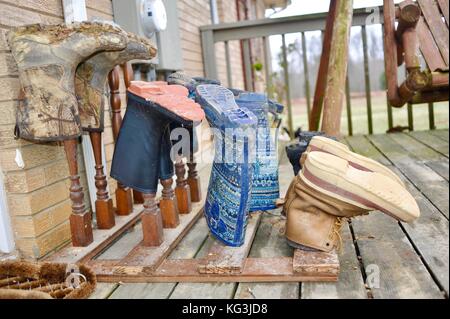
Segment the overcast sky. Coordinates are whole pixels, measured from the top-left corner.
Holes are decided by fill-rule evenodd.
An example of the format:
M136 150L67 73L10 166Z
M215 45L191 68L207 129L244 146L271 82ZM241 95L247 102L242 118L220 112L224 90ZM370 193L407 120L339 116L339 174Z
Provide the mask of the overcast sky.
M272 18L286 17L287 16L303 15L322 12L327 12L330 4L330 0L291 0L291 4L285 9L275 14L273 10L267 10L266 15ZM383 0L353 0L353 6L355 9L359 8L379 6L383 6ZM272 56L275 60L282 44L281 36L271 36L270 39ZM292 43L299 37L299 34L286 34L286 40L287 44ZM272 62L274 69L277 69L277 65L276 60ZM403 0L394 0L395 4ZM307 37L308 39L308 32Z
M300 0L291 0L292 4L282 11L272 16L273 17L281 17L298 15L302 15L321 12L328 12L330 0L314 0L310 1ZM353 0L353 7L356 8L368 7L379 6L383 5L383 0ZM273 10L268 10L268 14L273 13ZM393 2L401 2L397 0Z

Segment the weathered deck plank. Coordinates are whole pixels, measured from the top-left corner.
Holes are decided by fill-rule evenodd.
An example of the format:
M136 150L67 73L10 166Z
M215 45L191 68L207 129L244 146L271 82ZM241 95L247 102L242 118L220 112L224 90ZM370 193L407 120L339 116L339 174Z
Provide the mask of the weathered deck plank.
M236 283L178 283L169 298L172 299L229 299L233 298L233 293L235 289ZM210 249L215 243L216 240L209 234L205 242L200 251L196 254L195 259L204 258Z
M249 256L257 258L267 258L283 256L293 256L293 249L287 245L284 235L285 218L281 216L279 210L263 215L262 220L251 249ZM299 299L299 283L239 283L234 298L239 299L278 299L282 298ZM293 175L290 169L288 174Z
M425 194L428 199L448 218L449 214L448 189L448 182L430 168L422 163L426 161L441 160L445 157L405 134L391 134L389 135L376 135L368 137L369 139L406 177Z
M412 242L419 252L430 271L439 282L440 286L445 290L448 296L449 278L449 247L448 243L449 233L449 223L434 206L420 191L417 187L406 179L399 169L395 167L390 168L403 179L411 193L416 199L421 210L421 217L412 224L402 224L403 228ZM367 145L363 147L358 147L354 144L354 150L363 155L368 155L364 150L371 147L376 150L374 146L367 139L359 141ZM390 148L385 150L385 156L391 158L392 151L396 150L396 148ZM447 186L447 195L448 193L448 184Z
M449 291L449 223L430 202L410 182L403 178L409 190L416 200L420 208L421 214L420 218L412 224L402 223L403 227L419 252L430 271L444 290L448 297ZM400 174L395 168L394 172Z
M449 130L447 129L441 129L439 130L434 130L428 131L429 133L442 139L445 141L449 142Z
M365 269L370 269L369 273L371 277L370 286L373 297L377 299L420 298L443 298L443 295L424 265L411 244L395 220L379 212L373 212L371 215L357 218L352 221L353 228L355 232L357 242Z
M119 285L120 284L114 283L97 283L96 289L93 294L88 298L90 299L107 299Z
M422 216L414 224L399 224L392 219L377 212L368 217L356 218L352 224L357 239L356 243L360 251L362 264L369 276L377 266L380 271L380 288L372 288L371 292L374 298L444 298L443 290L448 294L449 285L448 220L448 151L444 147L448 140L448 130L437 130L425 133L401 134L394 136L379 135L369 137L359 136L347 138L346 142L358 153L375 159L386 165L396 165L391 168L402 177L421 208ZM253 299L270 298L368 298L349 227L343 229L344 245L343 252L340 256L341 270L339 283L295 283L185 284L163 283L114 285L102 284L93 297L104 298L111 294L111 298L245 298ZM250 257L272 257L292 255L292 250L285 242L283 232L285 220L275 212L263 217L250 252ZM202 217L169 257L169 259L201 258L215 241L208 235L208 229ZM292 170L289 165L281 165L280 170L281 184L287 187L292 176ZM126 246L120 240L111 247L117 252L102 258L108 259ZM445 203L441 202L444 193L447 204L447 219L445 215Z
M414 132L411 132L408 134L420 142L429 147L435 151L443 155L448 158L449 156L449 146L448 141L446 141L436 136L431 134L427 131L418 131Z
M339 279L337 283L302 283L301 288L301 299L366 299L368 297L356 252L351 233L348 224L343 225L342 235L343 243L342 251L339 256L341 270L339 275Z
M218 241L215 242L206 255L205 261L201 263L199 267L199 272L203 274L225 274L240 273L243 269L258 227L260 223L262 213L258 213L249 215L248 226L247 224L245 240L243 245L239 247L229 247Z
M124 284L117 288L111 296L112 299L125 299L132 298L143 299L145 298L154 299L158 298L163 299L168 298L177 284L175 283L141 283L139 284ZM202 218L197 222L186 236L168 258L171 259L194 258L208 235L208 229L205 220Z
M252 246L249 257L268 258L282 256L293 256L293 249L288 246L284 237L285 217L282 217L279 210L275 210L264 215ZM239 283L235 296L236 299L298 299L300 291L300 283ZM284 153L280 160L280 196L284 197L287 190L294 175L290 164Z
M435 172L445 179L445 180L449 181L449 161L444 160L442 161L430 161L425 163L425 165L431 168Z

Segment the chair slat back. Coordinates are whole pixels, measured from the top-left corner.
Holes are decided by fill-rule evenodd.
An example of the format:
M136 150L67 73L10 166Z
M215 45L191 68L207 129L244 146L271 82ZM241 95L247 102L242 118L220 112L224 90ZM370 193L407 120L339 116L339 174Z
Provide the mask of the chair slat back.
M438 69L443 70L448 70L449 62L449 36L448 21L448 17L443 19L443 15L448 14L448 10L444 13L440 11L443 8L448 7L448 0L434 1L436 0L417 0L422 11L424 20L420 29L419 27L419 36L421 36L420 47L426 61L432 71L437 69L433 69L438 65ZM445 63L445 67L442 67L442 63L437 63L432 61L438 57L435 52L427 56L425 52L430 53L430 48L435 47L428 42L434 41L440 53L441 57ZM424 29L429 28L429 33Z

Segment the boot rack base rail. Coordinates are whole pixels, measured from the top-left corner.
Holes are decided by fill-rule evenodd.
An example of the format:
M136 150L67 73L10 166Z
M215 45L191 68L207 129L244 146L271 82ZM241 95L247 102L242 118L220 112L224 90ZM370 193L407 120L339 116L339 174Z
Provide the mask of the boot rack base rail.
M203 203L193 204L193 213L186 215L180 215L180 225L175 229L164 229L165 240L160 247L145 247L140 243L133 248L124 259L95 259L95 257L110 246L139 220L141 207L137 206L132 215L120 218L115 228L108 231L101 231L103 241L98 240L97 230L94 231L95 242L88 247L82 248L67 247L47 260L53 261L76 263L82 262L91 267L96 274L99 282L147 283L160 282L189 282L194 283L223 282L334 282L338 280L339 270L339 260L336 252L327 253L296 250L292 257L258 258L248 257L249 252L263 213L252 214L247 227L246 241L242 247L235 248L225 246L218 242L214 243L204 258L198 259L166 259L203 214Z

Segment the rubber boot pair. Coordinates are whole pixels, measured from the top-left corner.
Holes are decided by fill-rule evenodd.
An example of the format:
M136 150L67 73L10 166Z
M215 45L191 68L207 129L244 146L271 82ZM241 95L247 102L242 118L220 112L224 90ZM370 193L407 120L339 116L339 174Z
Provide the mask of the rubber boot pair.
M210 179L204 211L207 223L213 235L228 246L241 246L244 242L248 215L250 208L250 201L252 192L253 162L252 158L254 141L250 140L256 130L258 119L249 109L237 106L233 93L226 88L216 85L198 85L196 91L196 99L205 111L206 117L210 125L214 130L215 156Z
M19 77L23 91L23 99L18 108L16 123L16 136L35 141L57 141L68 140L81 136L83 123L81 119L78 99L82 101L81 105L90 104L87 112L93 120L87 121L86 127L91 126L101 128L102 116L100 111L102 104L98 97L93 96L94 89L104 90L100 83L104 83L106 71L96 73L97 69L85 60L90 58L97 59L96 54L108 51L132 51L131 47L127 50L129 36L121 28L105 23L89 22L48 26L37 24L17 28L8 33L8 41L19 70ZM83 69L84 76L92 90L85 91L78 85L78 98L75 87L75 75L77 68L83 62L87 63ZM149 43L145 41L145 54L138 56L152 57L156 54L156 50ZM136 55L132 53L112 62L124 61ZM95 76L99 76L99 81L91 80ZM112 61L103 61L109 63Z
M379 211L403 222L412 222L420 216L420 211L414 198L406 189L400 179L386 167L370 159L351 152L345 145L323 137L314 137L301 159L303 166L299 174L295 177L288 190L284 205L284 212L287 216L286 235L289 244L295 248L320 250L328 252L339 247L341 243L340 230L343 223L343 218L350 218L367 214L372 211Z

